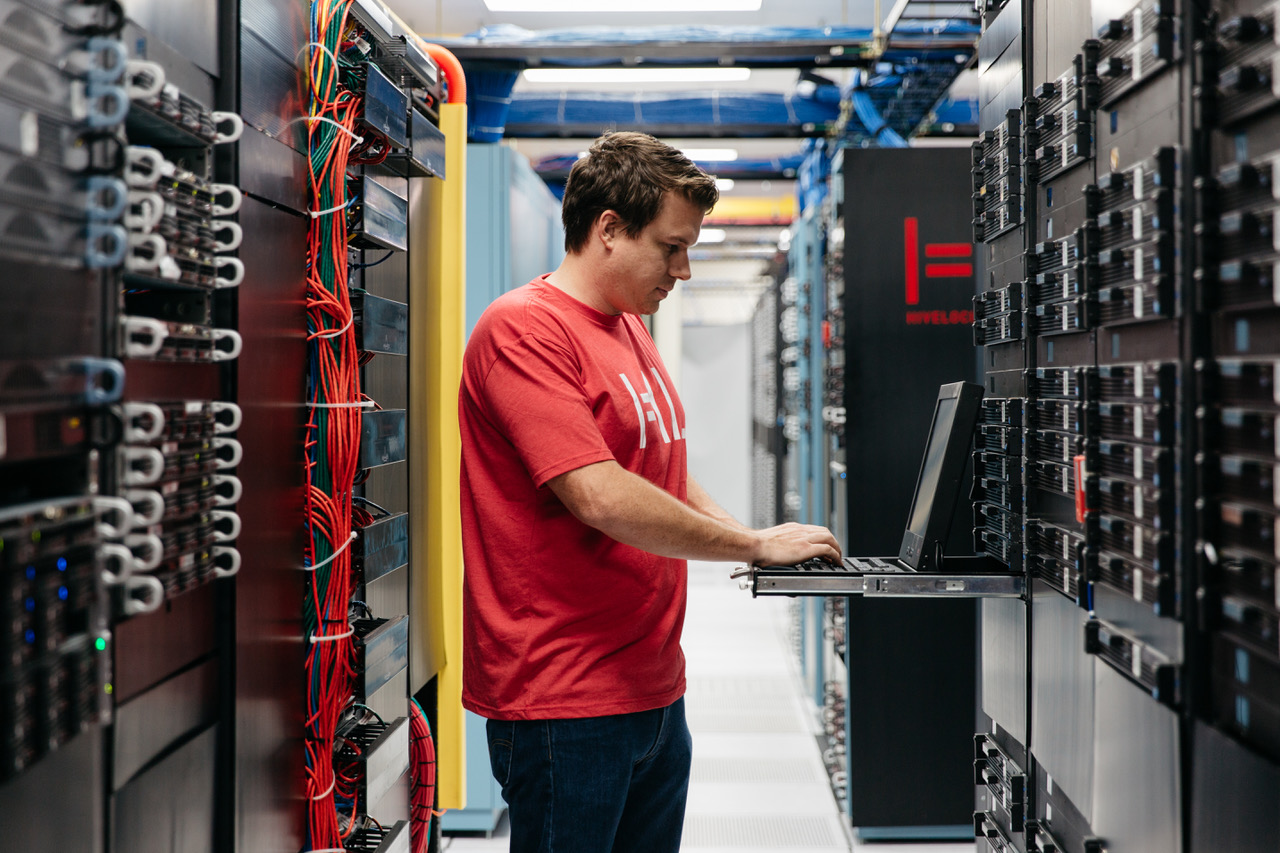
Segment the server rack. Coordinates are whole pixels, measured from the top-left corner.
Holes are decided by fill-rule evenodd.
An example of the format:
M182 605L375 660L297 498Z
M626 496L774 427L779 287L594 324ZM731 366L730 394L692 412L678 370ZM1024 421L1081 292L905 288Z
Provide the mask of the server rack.
M1272 398L1267 353L1273 352L1269 160L1272 94L1258 76L1274 54L1270 7L1254 4L1081 4L1029 2L988 8L980 50L983 139L974 149L975 238L984 242L978 330L996 428L982 427L980 454L993 431L1022 441L1000 464L1022 484L1014 512L1020 539L1009 549L988 516L979 519L978 539L1025 563L1034 585L1030 603L983 603L983 689L976 828L992 850L1243 850L1275 839L1274 810L1247 796L1226 800L1241 778L1264 783L1277 757L1268 744L1271 600L1270 483ZM999 806L1009 798L983 749L1009 757L1024 778L1025 826ZM991 211L991 197L1007 200L1003 220Z
M897 555L938 385L972 377L976 368L971 347L973 263L965 200L969 163L966 151L955 149L845 149L832 170L840 188L832 194L832 230L840 239L828 270L823 339L827 412L823 426L826 451L825 477L831 497L829 523L850 555ZM868 600L856 595L844 601L846 729L849 820L864 838L937 837L966 833L970 811L964 785L971 773L971 752L960 723L971 716L974 702L975 608L974 601ZM971 554L972 512L963 501L952 523L947 557Z
M6 845L74 851L298 850L311 846L304 806L306 686L304 675L305 525L308 252L309 194L304 67L309 35L295 3L206 0L181 5L17 0L6 5L0 40L4 241L6 292L18 309L6 314L0 407L0 553L4 553L4 704L0 714L0 804L25 818L9 829ZM352 31L365 30L370 65L353 64L362 106L359 126L386 151L381 163L352 171L352 190L370 203L353 215L352 278L334 283L358 308L345 329L365 365L363 385L385 410L364 420L370 453L362 453L360 499L404 513L408 499L403 459L405 406L407 264L366 265L361 246L391 245L407 225L409 190L417 179L443 174L442 138L434 123L442 84L433 66L377 3L351 3ZM347 849L409 849L408 698L420 690L406 669L409 541L389 523L356 545L360 600L341 614L357 662L346 739L368 747L361 756L324 756L356 777L364 807L328 803L353 830ZM386 718L385 736L360 739L376 725L361 714ZM372 813L383 828L357 826Z
M888 151L847 149L837 153L831 169L836 182L822 204L802 217L792 245L790 275L780 288L781 399L789 456L787 485L803 520L829 525L851 555L897 554L937 386L974 375L971 344L973 251L962 190L968 185L968 156L957 150ZM888 839L963 837L971 830L968 787L973 762L965 724L974 706L975 612L972 599L944 601L839 599L819 585L782 585L809 596L798 603L798 648L805 682L822 714L820 744L838 802L862 837ZM946 555L960 559L972 552L970 506L958 507ZM736 573L755 594L780 594L748 568ZM821 249L821 264L813 264L813 250ZM920 423L921 434L911 435L910 423Z
M971 149L972 240L980 245L972 322L986 393L974 448L973 544L984 556L1025 577L1026 596L980 601L978 726L972 740L973 828L982 850L1136 851L1262 849L1275 845L1277 579L1275 466L1277 314L1274 166L1276 21L1271 4L1075 3L986 3L979 58L982 135ZM847 612L843 640L857 648L857 616Z

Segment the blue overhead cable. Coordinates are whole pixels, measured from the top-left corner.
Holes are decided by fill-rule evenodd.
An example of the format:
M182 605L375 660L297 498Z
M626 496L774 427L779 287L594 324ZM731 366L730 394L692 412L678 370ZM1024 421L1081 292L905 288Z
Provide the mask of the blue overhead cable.
M793 93L751 92L725 90L705 92L522 92L513 97L505 125L520 135L536 135L538 129L550 133L564 126L592 127L595 133L611 127L639 130L684 125L731 129L740 135L767 135L782 129L820 133L839 117L838 99L806 97Z
M512 70L488 70L465 68L467 86L468 136L471 142L497 142L502 139L512 99L512 94L519 72Z
M875 138L882 147L909 147L906 139L893 129L883 117L868 93L861 85L862 73L857 73L854 77L850 92L850 100L856 115L869 135Z

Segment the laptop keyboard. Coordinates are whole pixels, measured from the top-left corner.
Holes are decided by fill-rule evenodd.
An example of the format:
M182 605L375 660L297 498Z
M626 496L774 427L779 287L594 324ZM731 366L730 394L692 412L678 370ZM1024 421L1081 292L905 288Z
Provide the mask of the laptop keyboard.
M904 570L902 566L896 563L886 561L879 558L854 558L845 560L854 570L865 573L881 573L890 572L899 573Z
M843 573L850 570L849 561L845 561L841 564L833 564L823 560L815 558L792 566L778 568L788 568L798 572L811 573Z
M814 573L823 574L855 572L862 574L870 573L903 572L904 568L896 563L883 560L879 558L846 558L839 564L834 564L818 559L813 559L788 567L769 567L773 568L784 568L803 573Z

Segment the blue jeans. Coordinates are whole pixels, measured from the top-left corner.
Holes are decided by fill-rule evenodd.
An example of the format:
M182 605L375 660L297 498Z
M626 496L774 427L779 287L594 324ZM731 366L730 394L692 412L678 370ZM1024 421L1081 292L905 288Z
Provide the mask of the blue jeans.
M565 720L487 721L486 729L492 770L509 808L512 853L675 853L680 847L691 763L692 745L682 699L665 708L631 714Z

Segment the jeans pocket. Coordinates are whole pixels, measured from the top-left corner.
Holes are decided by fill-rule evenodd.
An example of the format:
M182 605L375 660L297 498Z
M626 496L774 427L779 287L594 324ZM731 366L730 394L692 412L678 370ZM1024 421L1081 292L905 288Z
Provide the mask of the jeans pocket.
M486 725L486 733L492 774L497 782L505 789L509 781L514 747L515 725L514 721L487 720Z

